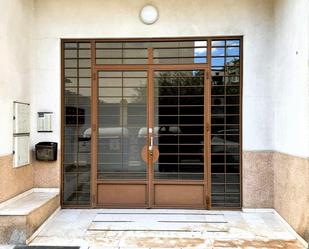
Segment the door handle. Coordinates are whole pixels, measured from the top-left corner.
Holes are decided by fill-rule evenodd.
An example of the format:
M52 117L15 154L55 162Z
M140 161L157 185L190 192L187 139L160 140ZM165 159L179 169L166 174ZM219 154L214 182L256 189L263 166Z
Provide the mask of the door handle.
M151 157L153 154L153 136L150 137L150 143L149 150Z

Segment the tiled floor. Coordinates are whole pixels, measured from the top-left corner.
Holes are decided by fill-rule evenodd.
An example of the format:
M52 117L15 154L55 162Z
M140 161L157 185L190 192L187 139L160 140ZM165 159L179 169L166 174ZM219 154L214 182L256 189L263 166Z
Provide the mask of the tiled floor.
M55 245L80 246L84 248L172 248L213 248L217 249L222 248L236 248L299 249L303 248L296 240L293 234L290 233L285 225L272 213L247 213L236 211L221 211L154 209L150 210L146 209L110 209L70 210L60 210L46 225L45 227L31 243L30 245Z

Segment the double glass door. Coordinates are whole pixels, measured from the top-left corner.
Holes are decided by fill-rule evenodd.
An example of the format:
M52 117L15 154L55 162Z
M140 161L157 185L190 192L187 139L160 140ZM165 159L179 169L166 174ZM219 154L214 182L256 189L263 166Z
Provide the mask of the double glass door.
M92 135L96 149L94 163L96 167L93 181L95 185L95 204L99 207L206 207L207 187L208 130L208 90L206 82L206 71L202 68L169 68L149 66L142 68L136 68L132 67L112 69L96 69L95 91L94 96L97 100L97 107L93 113L96 125Z

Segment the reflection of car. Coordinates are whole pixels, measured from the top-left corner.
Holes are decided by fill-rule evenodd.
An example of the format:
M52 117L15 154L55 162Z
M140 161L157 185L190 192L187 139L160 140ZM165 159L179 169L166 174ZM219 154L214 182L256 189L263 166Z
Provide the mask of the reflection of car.
M129 137L128 136L129 132L127 128L117 127L108 127L104 128L99 128L98 131L99 137L106 138L118 138L121 136ZM85 138L90 138L91 136L91 128L89 128L84 131L83 136Z
M212 136L211 142L212 146L212 153L239 153L239 129L230 129L226 130L222 130L218 131L213 135ZM227 139L225 139L225 134L228 134ZM228 146L222 147L227 144L230 146Z
M109 165L109 166L113 164L112 170L121 169L122 165L121 166L122 162L128 162L130 153L129 138L129 131L127 128L117 127L106 127L98 129L98 162L102 164ZM91 138L91 128L89 128L84 131L82 140ZM91 143L87 143L86 146L89 146L89 152L90 150ZM121 156L122 151L126 152Z
M192 131L192 127L186 126L187 130L181 130L182 127L176 126L162 125L162 126L154 128L154 136L156 137L155 142L158 146L159 152L160 154L158 164L159 162L158 170L161 172L199 172L203 167L203 135L200 136L188 135L193 133ZM145 145L145 139L147 136L147 129L148 128L144 127L139 130L138 134L139 140L142 142L139 143L141 147Z

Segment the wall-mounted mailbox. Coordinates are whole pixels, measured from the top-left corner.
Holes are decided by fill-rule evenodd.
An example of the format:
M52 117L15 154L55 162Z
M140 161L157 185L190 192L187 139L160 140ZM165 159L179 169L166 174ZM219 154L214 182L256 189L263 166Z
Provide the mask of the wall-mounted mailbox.
M52 117L53 113L51 112L38 112L37 129L38 132L52 132Z
M57 159L57 143L53 142L41 142L37 144L36 143L35 148L36 160L41 161L56 161Z

